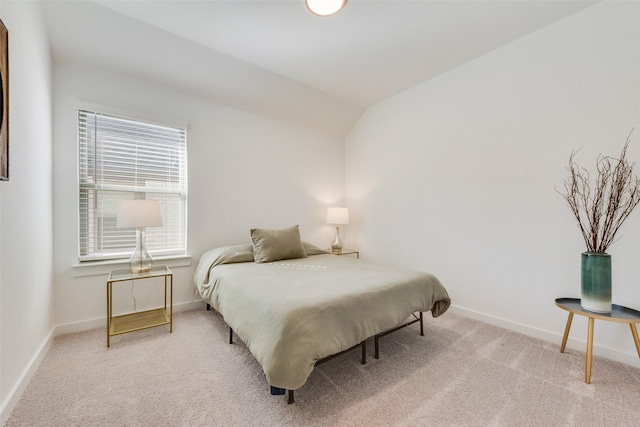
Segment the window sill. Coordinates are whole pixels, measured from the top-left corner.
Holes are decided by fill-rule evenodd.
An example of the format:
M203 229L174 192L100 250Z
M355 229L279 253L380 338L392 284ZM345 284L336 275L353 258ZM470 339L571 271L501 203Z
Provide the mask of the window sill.
M128 260L112 260L108 261L85 262L72 265L72 277L80 277L102 275L106 275L114 270L125 269L129 268L129 264ZM185 267L191 265L191 255L182 255L180 256L171 256L154 258L154 264L158 264L165 265L171 268L178 267Z

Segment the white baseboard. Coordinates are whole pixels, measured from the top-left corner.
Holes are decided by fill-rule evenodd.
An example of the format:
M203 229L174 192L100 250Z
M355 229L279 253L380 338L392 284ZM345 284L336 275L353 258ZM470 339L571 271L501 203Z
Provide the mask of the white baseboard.
M467 309L462 307L451 305L449 312L462 316L478 320L500 327L558 345L559 350L563 335L564 329L560 333L543 330L483 313ZM593 354L599 356L635 367L640 367L640 360L637 354L627 353L607 347L601 346L594 343L593 348ZM577 351L586 352L586 339L580 340L569 337L567 341L567 347Z
M106 315L105 317L55 326L48 335L38 349L30 361L22 374L0 407L0 426L4 425L18 402L24 390L46 354L51 344L56 336L99 328L106 328ZM173 313L184 311L192 310L200 308L205 309L206 304L202 301L198 300L180 304L174 304L173 309Z
M52 329L39 347L10 391L0 407L0 425L4 425L18 402L27 385L39 366L47 352L55 336L55 328Z

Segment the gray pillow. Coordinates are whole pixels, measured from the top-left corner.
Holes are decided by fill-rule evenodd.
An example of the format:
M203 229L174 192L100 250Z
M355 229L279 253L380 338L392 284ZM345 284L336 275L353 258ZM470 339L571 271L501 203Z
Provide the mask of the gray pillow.
M295 258L303 258L307 257L304 247L301 240L298 225L280 230L271 230L254 228L250 230L253 246L254 261L257 263L263 263Z

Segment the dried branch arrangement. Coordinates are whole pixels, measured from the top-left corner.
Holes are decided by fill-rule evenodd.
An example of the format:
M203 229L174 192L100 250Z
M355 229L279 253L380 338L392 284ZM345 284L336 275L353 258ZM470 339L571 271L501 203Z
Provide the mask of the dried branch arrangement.
M630 163L626 158L626 153L632 130L627 139L619 158L599 155L596 163L598 172L593 188L591 186L591 176L587 170L577 165L574 160L577 151L572 152L567 169L570 174L568 178L564 180L564 192L556 190L566 201L576 219L589 252L605 253L608 248L614 241L616 233L640 201L640 180L633 172L636 163Z

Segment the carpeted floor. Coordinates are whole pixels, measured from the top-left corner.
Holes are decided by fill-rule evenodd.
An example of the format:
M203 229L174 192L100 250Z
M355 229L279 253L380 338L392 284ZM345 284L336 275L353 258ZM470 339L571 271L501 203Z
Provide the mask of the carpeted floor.
M317 368L303 387L296 391L296 403L288 406L284 396L271 396L260 366L242 343L227 345L228 329L217 313L203 309L175 314L173 335L166 326L114 337L111 348L106 349L104 328L57 337L5 426L393 426L640 426L640 370L623 364L596 357L593 364L592 385L584 384L584 353L569 349L561 355L558 346L450 313L436 319L425 317L425 337L420 337L415 324L381 340L381 359L373 359L373 342L369 343L369 357L367 365L360 365L358 351L341 356Z

